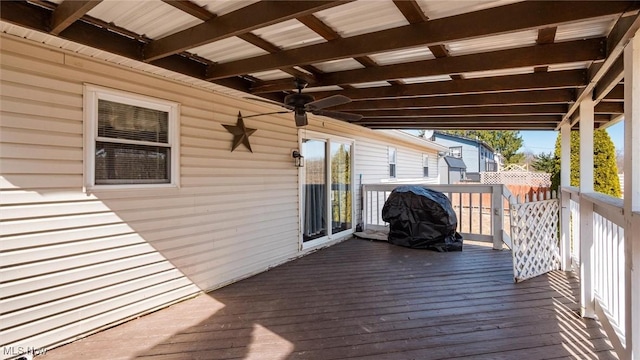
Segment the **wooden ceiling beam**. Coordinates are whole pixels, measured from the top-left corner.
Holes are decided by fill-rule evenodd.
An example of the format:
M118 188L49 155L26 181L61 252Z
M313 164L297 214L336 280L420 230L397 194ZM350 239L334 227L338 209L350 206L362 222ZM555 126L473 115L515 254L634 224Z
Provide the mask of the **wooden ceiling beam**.
M246 33L256 29L332 7L345 3L341 1L310 1L261 1L222 16L215 17L203 23L151 42L144 48L144 60L148 62L209 43Z
M557 89L553 90L539 90L523 92L512 92L445 96L393 99L367 100L357 101L353 101L349 103L331 108L331 110L343 111L389 109L444 107L478 106L495 105L538 104L544 103L548 104L567 103L575 100L575 90L571 89Z
M630 3L626 1L562 1L558 2L544 1L527 1L483 10L399 27L335 40L331 42L312 45L284 51L278 54L266 55L219 64L210 73L210 79L221 78L290 66L315 63L342 58L348 58L424 45L436 45L448 42L516 31L549 27L568 22L616 14L640 8L640 3Z
M53 11L37 6L30 4L25 1L0 1L0 18L5 21L14 24L42 32L49 33L51 29L50 27Z
M51 20L51 29L50 34L57 35L100 3L102 0L79 1L77 0L65 0L57 6L52 15Z
M310 92L317 98L322 98L335 95L344 95L354 100L365 99L424 96L451 95L492 92L564 88L574 88L586 85L587 76L585 70L568 70L548 73L538 73L510 75L487 78L478 78L399 85L336 91ZM258 87L252 87L252 93L268 92L268 88Z
M609 102L603 101L599 103L594 107L594 112L597 114L623 114L624 112L624 104L620 102Z
M554 43L557 30L557 27L551 27L538 30L538 36L536 40L536 44L541 45ZM548 66L544 66L539 66L534 68L534 72L548 72Z
M426 60L361 69L355 69L324 74L321 81L314 85L318 86L325 86L360 83L418 77L444 75L471 72L536 66L603 59L605 52L604 38L594 38L596 39L581 40L503 50L498 51ZM285 90L277 86L281 83L276 81L274 82L264 82L263 86L271 91Z
M568 109L568 105L564 104L526 104L524 105L496 105L469 107L461 107L406 109L401 109L351 110L350 112L361 114L367 119L402 118L425 117L480 117L493 116L516 115L564 115ZM619 103L609 103L603 102L595 107L595 114L622 114L624 111L623 105Z
M564 115L569 107L565 104L538 104L534 105L515 105L503 106L499 105L491 106L466 107L444 108L406 109L388 109L370 110L350 111L362 115L368 119L375 118L392 118L415 117L445 117L449 116L456 117L468 116L472 117L479 116L506 115Z
M623 102L624 100L624 85L622 84L618 84L610 90L609 93L604 96L603 101L619 102Z
M417 129L436 130L458 130L461 128L461 124L452 123L418 122L420 123L402 124L369 124L364 126L374 130L395 129L409 129L413 130ZM470 130L513 130L514 128L513 124L473 123L475 124L463 124L464 128ZM523 124L519 125L518 129L523 130L551 130L555 125L555 123L534 123L530 124Z
M363 123L375 124L376 123L411 123L427 121L448 121L465 124L480 121L493 123L516 122L520 123L535 122L549 122L560 121L563 117L560 115L503 115L497 116L466 116L420 117L415 117L405 118L401 117L395 118L370 118L366 117L352 123L356 124Z
M547 44L554 43L557 30L557 27L550 27L546 28L543 28L538 30L538 36L536 40L536 43L541 45L543 44Z

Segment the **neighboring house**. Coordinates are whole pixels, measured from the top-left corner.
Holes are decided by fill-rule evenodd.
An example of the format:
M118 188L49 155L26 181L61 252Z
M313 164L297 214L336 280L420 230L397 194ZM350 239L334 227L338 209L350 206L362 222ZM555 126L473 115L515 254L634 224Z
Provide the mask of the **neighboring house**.
M449 149L448 154L457 158L461 158L466 166L466 173L471 176L480 172L491 172L498 171L498 166L495 151L492 147L482 141L445 133L436 130L431 138L437 144L445 146Z
M252 153L242 144L231 152L234 136L221 125L238 125L238 112L249 115L278 110L274 106L229 95L12 36L2 35L2 140L0 144L2 191L2 336L4 345L40 347L63 343L200 293L224 286L348 237L360 221L360 184L415 179L438 183L437 155L444 147L397 131L376 131L332 119L309 116L309 126L296 128L292 114L268 115L244 119L245 127L257 130L249 137ZM296 167L292 151L299 150L307 163L304 167Z
M392 130L376 130L375 133L383 134L388 137L412 144L415 147L399 146L387 143L371 141L359 145L362 157L355 160L363 162L358 167L362 176L362 183L366 184L384 182L417 182L439 184L438 154L447 151L446 147L402 131ZM382 172L380 166L371 167L367 163L371 161L377 162L380 158L384 158L388 165ZM419 151L420 147L426 150Z

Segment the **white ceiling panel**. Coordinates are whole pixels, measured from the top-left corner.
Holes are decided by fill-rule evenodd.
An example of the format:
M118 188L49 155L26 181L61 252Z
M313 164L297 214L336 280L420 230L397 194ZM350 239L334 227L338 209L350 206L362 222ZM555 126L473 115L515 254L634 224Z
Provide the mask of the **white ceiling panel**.
M448 75L438 75L434 76L431 76L419 77L402 79L400 80L406 84L411 84L422 83L431 82L448 81L452 78Z
M557 42L599 37L608 35L615 23L615 18L610 18L608 19L598 19L576 23L558 26L557 29L555 38Z
M369 0L365 1L357 1L318 12L314 14L342 37L348 37L382 30L409 24L406 19L391 0Z
M522 68L516 68L496 70L487 71L483 71L463 73L463 77L467 79L476 78L488 77L501 76L512 75L533 73L533 67L524 67Z
M537 30L529 30L512 33L503 34L474 39L446 43L446 45L451 55L456 56L493 51L535 45L538 35Z
M274 44L284 50L305 46L326 42L326 40L316 33L295 19L286 21L252 31L252 33L273 44Z
M223 63L256 56L267 54L266 51L236 37L232 37L197 47L188 50L189 52L218 63Z
M237 10L254 3L258 2L258 0L190 0L193 2L204 8L210 12L218 16L221 16Z
M160 1L154 0L122 1L120 0L105 0L88 12L88 15L102 20L109 23L113 23L117 26L124 28L137 34L144 35L152 39L158 39L202 23L202 21L172 6Z
M459 0L455 1L449 0L438 1L428 0L415 0L429 19L437 19L486 9L505 5L522 1L523 0Z
M321 63L313 64L313 66L324 72L329 72L344 71L348 70L364 68L362 64L353 59L349 58L350 59L341 59L329 61Z
M292 78L292 75L289 74L280 70L269 70L271 71L267 71L256 73L250 74L250 75L263 81L277 80L279 79ZM293 80L292 83L293 85Z
M375 61L379 65L387 65L408 62L426 60L433 59L435 58L427 46L419 47L396 51L392 51L388 52L369 55L369 57Z
M358 88L367 88L376 87L387 86L391 86L391 84L389 82L385 81L377 81L375 82L370 82L364 83L352 84L353 87Z
M302 92L307 93L330 91L334 91L343 90L341 87L334 85L330 86L328 86L312 87L303 89Z
M550 65L548 69L550 71L574 70L577 69L587 69L591 64L591 62L573 62L575 63L558 64L554 65Z

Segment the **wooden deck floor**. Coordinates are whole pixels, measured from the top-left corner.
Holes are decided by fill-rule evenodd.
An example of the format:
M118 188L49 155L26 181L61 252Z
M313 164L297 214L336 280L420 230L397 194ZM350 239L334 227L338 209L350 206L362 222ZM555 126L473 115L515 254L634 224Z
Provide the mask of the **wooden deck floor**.
M377 359L617 359L597 321L581 319L576 315L578 284L571 274L556 272L519 284L513 284L510 251L492 251L488 246L466 242L462 253L440 253L402 248L385 243L353 239L281 266L264 273L50 351L40 358L44 360L73 359Z

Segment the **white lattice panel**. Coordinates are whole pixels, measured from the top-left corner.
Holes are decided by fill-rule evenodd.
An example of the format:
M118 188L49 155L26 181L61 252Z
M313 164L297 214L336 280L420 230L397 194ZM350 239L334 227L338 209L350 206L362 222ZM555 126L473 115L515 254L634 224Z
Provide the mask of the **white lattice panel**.
M558 237L559 203L557 199L511 205L511 219L513 263L515 281L519 282L560 268L560 259L558 243Z
M545 173L537 173L525 171L505 171L503 172L481 172L481 183L486 184L524 185L546 187L551 186L551 174Z

